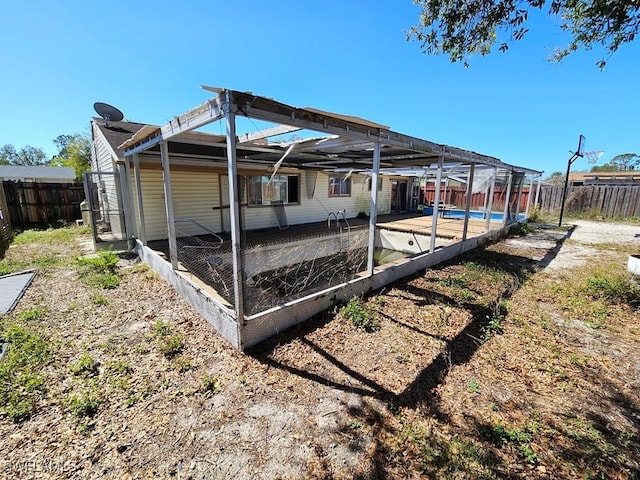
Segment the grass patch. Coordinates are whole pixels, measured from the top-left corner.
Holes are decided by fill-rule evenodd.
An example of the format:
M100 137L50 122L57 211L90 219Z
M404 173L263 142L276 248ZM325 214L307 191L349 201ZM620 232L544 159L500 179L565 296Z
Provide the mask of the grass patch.
M40 244L46 244L50 245L54 244L71 242L77 234L86 232L86 229L83 230L76 227L65 227L56 229L52 228L45 230L26 230L16 235L13 241L13 245Z
M3 258L5 259L0 260L0 276L18 272L22 270L26 269L29 264L27 262L15 260L16 259Z
M468 286L468 282L464 277L460 276L456 276L441 280L438 282L445 286L450 287L462 289L466 289Z
M640 285L628 274L606 271L598 271L593 274L588 276L581 287L583 292L595 299L601 299L610 304L621 303L626 303L634 307L640 306Z
M23 321L30 321L41 320L45 318L48 313L46 310L36 307L27 310L19 313L18 318Z
M531 444L534 438L535 428L529 425L523 428L508 428L499 421L490 426L481 426L480 431L481 435L499 447L503 447L509 445L515 448L524 461L534 464L537 460L537 453L532 449Z
M79 257L77 261L79 265L87 267L92 270L99 272L113 272L119 259L118 255L112 251L105 250L98 252L95 256Z
M154 337L165 337L171 333L171 326L169 323L162 320L157 320L154 324L152 329Z
M97 306L104 306L108 304L108 300L103 296L98 294L99 295L95 295L92 299L92 303Z
M155 340L158 349L166 358L171 359L177 356L183 352L185 347L184 340L181 334L177 333L174 333L170 324L162 320L157 320L152 327L152 336Z
M81 277L86 284L95 288L112 289L118 286L120 282L120 276L116 271L117 262L119 261L119 256L115 253L111 251L100 251L97 255L86 257L81 257L77 259L77 263L81 268Z
M121 360L111 361L111 362L107 363L106 367L107 371L112 372L116 374L123 375L131 373L132 369L128 362Z
M352 322L355 327L369 333L375 332L380 329L380 325L375 313L367 305L363 304L361 297L353 296L346 305L341 308L340 313L342 316Z
M37 408L38 403L47 391L44 379L40 372L42 368L50 359L53 348L50 342L41 335L26 328L15 325L5 325L0 331L0 336L8 343L8 350L6 356L0 363L0 412L6 415L15 422L21 422L29 419Z

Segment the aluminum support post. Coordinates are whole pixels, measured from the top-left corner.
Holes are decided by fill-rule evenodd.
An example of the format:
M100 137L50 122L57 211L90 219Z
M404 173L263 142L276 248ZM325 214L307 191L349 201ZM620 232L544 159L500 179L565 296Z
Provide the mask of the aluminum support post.
M170 256L172 268L177 271L178 267L177 248L172 195L172 192L170 166L170 162L167 141L160 142L161 159L162 165L165 200L166 215L167 219Z
M238 335L238 340L242 350L242 333L244 322L244 305L243 288L244 280L243 257L241 237L240 206L237 164L237 144L235 115L236 107L231 96L231 92L227 90L224 94L226 96L223 108L225 113L227 153L227 163L229 187L229 200L233 264L234 284L234 297Z
M138 239L143 245L147 245L143 200L142 196L141 177L139 157L137 153L133 155L134 173L134 179L136 187L136 191L138 212Z
M491 183L487 200L487 207L485 213L486 217L485 226L485 232L488 232L490 229L491 213L492 215L494 197L495 191L495 186L497 179L497 168L494 167L493 172L493 177Z
M438 162L438 168L437 172L435 190L433 210L433 214L431 232L429 253L433 253L435 249L437 230L438 217L439 213L440 193L440 187L442 175L443 163L443 156L440 156Z
M380 153L380 142L376 142L374 146L373 163L373 168L371 180L370 210L369 225L368 254L367 269L369 276L373 275L374 271L375 236L376 232L377 214L378 189L379 181Z
M462 241L466 241L468 232L469 215L471 206L473 191L473 184L475 172L475 163L471 163L469 174L467 181L465 212L464 224L463 226Z

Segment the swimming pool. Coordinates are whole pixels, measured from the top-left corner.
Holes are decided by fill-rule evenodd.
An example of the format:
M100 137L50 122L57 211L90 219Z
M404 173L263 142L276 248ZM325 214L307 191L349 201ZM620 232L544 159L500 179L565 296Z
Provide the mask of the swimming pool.
M441 210L440 212L443 218L464 218L466 212L462 209L446 209L443 211ZM475 211L471 210L469 213L469 217L475 219L486 219L485 213L481 211ZM492 212L490 217L491 221L503 221L504 215L502 212ZM433 207L425 207L422 212L426 215L433 215ZM517 216L519 220L525 220L525 214L521 213Z

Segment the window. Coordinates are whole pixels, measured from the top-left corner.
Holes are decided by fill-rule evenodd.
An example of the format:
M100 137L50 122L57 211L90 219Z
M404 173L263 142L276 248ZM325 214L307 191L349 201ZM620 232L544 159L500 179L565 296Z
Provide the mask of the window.
M351 196L351 178L345 178L341 176L339 177L330 177L329 182L329 197L336 196Z
M299 177L296 175L275 175L272 180L270 175L265 175L261 176L249 176L249 205L269 205L277 203L282 203L286 204L295 203L299 203Z

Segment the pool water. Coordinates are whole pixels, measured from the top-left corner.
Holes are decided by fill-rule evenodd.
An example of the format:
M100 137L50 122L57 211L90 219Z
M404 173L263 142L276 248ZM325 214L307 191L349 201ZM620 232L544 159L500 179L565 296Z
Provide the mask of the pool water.
M380 248L376 247L374 253L374 264L377 266L397 260L403 258L407 258L408 254L403 252L389 249L385 248Z
M444 211L443 216L445 218L464 218L465 214L465 211L461 209L448 209ZM469 211L469 217L475 219L485 219L486 217L484 212L478 211ZM500 212L492 212L490 217L492 221L503 221L504 214ZM422 210L425 215L433 215L433 208L427 207ZM522 212L518 216L518 220L524 220L525 216Z

